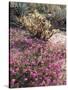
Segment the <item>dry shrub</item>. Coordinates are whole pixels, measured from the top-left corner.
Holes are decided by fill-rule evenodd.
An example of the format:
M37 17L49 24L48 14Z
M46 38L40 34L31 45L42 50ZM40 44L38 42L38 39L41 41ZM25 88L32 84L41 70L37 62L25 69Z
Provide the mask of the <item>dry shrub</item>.
M28 31L30 32L31 36L36 37L41 39L48 40L57 30L52 28L51 22L49 20L48 21L44 15L42 15L39 13L38 12L36 9L33 13L30 13L26 16L22 16L19 18L17 18L18 22L19 22L23 25L21 26L25 26Z

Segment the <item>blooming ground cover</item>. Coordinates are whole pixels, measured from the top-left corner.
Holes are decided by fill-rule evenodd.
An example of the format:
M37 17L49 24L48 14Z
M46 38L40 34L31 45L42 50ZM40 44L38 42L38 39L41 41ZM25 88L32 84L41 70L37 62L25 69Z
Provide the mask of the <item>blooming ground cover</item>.
M54 46L53 44L48 41L46 42L43 40L35 38L31 38L25 31L17 28L10 28L10 63L9 61L10 67L9 71L10 73L10 78L9 83L10 81L10 86L11 88L22 87L28 87L43 86L60 85L65 85L66 83L66 47L65 49L64 45L59 45L58 47L58 43Z

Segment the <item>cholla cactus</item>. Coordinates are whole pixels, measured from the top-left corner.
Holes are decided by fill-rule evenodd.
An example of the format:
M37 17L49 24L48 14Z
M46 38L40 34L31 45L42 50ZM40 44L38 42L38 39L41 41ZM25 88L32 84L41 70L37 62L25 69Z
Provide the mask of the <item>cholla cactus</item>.
M19 20L22 24L23 25L25 26L28 31L29 31L32 36L35 36L42 39L46 40L50 38L50 37L54 32L51 28L52 26L50 22L50 21L47 20L45 16L44 18L44 16L40 14L35 10L34 13L27 14L29 15L27 16L22 16Z

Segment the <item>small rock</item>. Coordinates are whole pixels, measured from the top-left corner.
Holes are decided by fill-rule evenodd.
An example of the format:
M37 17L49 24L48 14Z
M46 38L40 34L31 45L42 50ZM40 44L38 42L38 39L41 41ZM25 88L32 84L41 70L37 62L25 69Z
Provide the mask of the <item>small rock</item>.
M52 36L48 41L48 43L50 43L55 47L62 47L60 46L66 47L66 38L65 34L61 32L62 33L57 33Z

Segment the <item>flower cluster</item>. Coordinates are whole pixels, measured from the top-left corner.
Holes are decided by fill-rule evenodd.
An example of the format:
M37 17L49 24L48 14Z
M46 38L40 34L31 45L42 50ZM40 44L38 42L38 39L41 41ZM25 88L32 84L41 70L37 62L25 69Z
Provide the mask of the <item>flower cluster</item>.
M10 70L9 68L10 74L10 87L14 88L17 87L26 87L41 86L45 86L58 85L62 85L66 84L66 76L65 78L66 71L65 66L66 60L65 62L66 55L66 51L63 45L62 47L58 46L61 48L55 47L54 49L53 46L48 43L45 42L45 41L37 39L38 38L32 38L25 35L25 33L23 36L23 32L22 30L14 29L10 29L10 64L9 62L10 66Z

